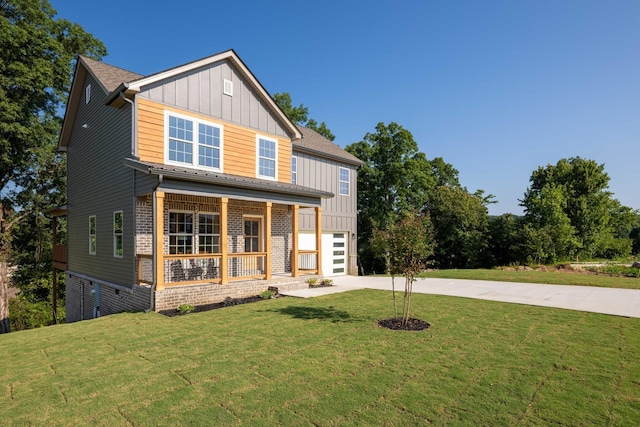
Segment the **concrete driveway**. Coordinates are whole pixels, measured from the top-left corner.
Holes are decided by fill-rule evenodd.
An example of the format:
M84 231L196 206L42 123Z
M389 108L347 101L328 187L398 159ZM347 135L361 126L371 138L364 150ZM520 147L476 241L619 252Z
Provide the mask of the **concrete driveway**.
M617 289L593 287L537 284L470 280L436 279L418 279L413 286L413 291L417 293L444 295L496 301L575 310L629 317L640 318L640 290ZM292 292L292 296L309 297L363 288L391 290L391 278L379 276L358 277L354 276L333 277L335 287L319 288ZM396 278L396 289L403 290L404 278Z

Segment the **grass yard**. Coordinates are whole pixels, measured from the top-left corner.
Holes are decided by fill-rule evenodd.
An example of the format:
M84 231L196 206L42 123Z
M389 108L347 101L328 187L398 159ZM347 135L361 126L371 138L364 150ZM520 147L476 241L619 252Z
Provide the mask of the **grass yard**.
M392 315L391 296L385 291L361 290L305 300L284 298L172 318L153 313L120 314L83 322L9 334L0 337L0 419L3 425L320 425L383 425L387 426L444 425L623 425L636 426L640 415L640 320L563 310L441 296L413 295L413 315L433 324L426 332L399 332L377 327L376 320Z
M603 274L592 274L581 272L535 271L512 271L493 269L460 269L456 270L438 270L421 273L419 277L432 278L467 279L514 282L568 285L595 286L599 287L633 289L640 289L640 278L616 277Z

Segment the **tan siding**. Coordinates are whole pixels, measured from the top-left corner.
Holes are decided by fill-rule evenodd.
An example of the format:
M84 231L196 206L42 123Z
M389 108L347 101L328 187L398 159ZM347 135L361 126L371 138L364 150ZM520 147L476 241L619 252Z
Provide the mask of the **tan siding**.
M164 163L164 114L165 110L220 124L224 127L223 140L223 173L256 178L256 134L277 138L278 142L278 182L290 183L292 146L290 140L227 122L191 112L159 104L144 98L138 98L138 154L141 160L159 163Z

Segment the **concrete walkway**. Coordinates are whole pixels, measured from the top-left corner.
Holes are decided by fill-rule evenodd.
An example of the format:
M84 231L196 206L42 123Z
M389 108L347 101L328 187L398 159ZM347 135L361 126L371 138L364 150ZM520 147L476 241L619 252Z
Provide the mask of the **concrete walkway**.
M522 304L559 308L630 317L640 318L640 290L618 289L580 286L553 285L473 280L441 279L418 279L413 286L413 292L418 293L444 295ZM299 290L284 293L285 295L305 298L325 295L363 288L386 290L391 290L391 278L380 276L357 277L353 276L341 276L333 278L335 286L331 287ZM396 278L396 290L403 290L404 278Z

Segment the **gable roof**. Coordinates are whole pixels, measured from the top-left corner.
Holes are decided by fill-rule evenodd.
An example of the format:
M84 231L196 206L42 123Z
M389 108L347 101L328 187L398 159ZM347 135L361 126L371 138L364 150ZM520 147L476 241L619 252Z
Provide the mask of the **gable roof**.
M302 135L296 126L279 107L268 92L232 49L217 54L146 76L82 56L78 57L72 85L59 141L59 149L65 151L68 144L71 132L73 118L82 97L82 88L80 83L88 72L94 77L107 95L106 104L119 107L125 104L120 94L132 99L143 87L180 74L221 61L229 61L255 91L258 96L266 105L268 109L279 119L283 126L292 136L292 140L300 139Z
M302 138L293 142L293 149L296 151L306 152L317 156L335 160L354 165L359 166L363 164L358 158L324 137L314 130L302 126L298 126L302 134Z

